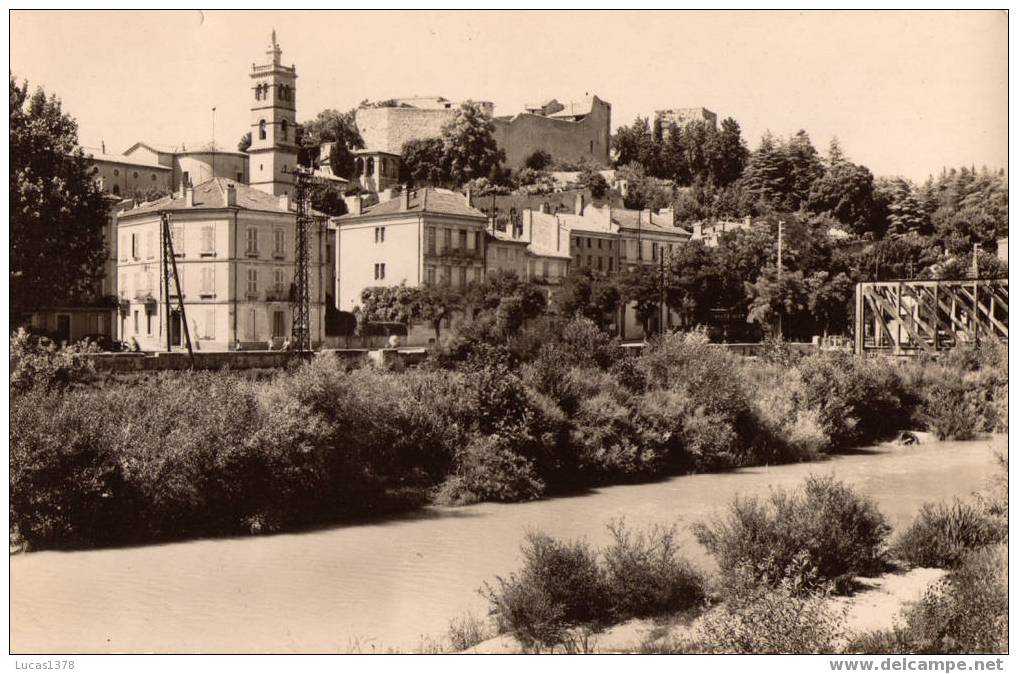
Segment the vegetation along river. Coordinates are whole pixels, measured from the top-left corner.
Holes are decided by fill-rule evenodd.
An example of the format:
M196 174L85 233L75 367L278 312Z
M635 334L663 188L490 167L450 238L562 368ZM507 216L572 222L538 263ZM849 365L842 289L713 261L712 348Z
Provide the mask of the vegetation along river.
M684 553L696 564L709 569L711 563L688 529L691 523L722 508L736 495L765 494L774 486L794 486L810 473L833 474L874 498L896 531L910 521L923 502L964 496L981 487L993 469L993 448L1004 448L1006 436L967 442L930 442L908 447L885 445L838 456L826 462L750 468L728 473L682 476L647 484L605 487L579 495L518 504L486 504L457 508L431 508L406 517L306 532L259 537L195 540L170 544L90 551L29 553L11 556L12 652L373 652L392 647L413 651L423 635L443 636L450 619L468 611L483 615L487 606L477 591L483 582L517 569L524 532L537 528L556 536L606 542L605 522L623 515L635 527L656 523L678 523Z

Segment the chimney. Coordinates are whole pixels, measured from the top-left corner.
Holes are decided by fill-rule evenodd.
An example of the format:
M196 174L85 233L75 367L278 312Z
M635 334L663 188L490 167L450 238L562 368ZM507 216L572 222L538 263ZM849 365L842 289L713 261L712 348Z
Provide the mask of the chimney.
M701 240L703 237L703 225L702 221L696 221L692 223L692 234L691 238L694 239Z
M344 200L346 204L347 210L350 215L358 216L362 215L363 210L362 205L363 201L361 195L351 195L345 197Z
M539 206L539 212L543 214L548 214L549 212L549 206L547 202L545 201L546 202L542 202Z
M578 215L583 215L584 207L584 196L582 192L576 194L574 205L574 214L580 216Z
M400 211L405 211L409 210L409 198L410 194L409 190L404 190L400 196Z
M394 196L394 191L392 186L381 191L379 195L379 201L383 202L391 200Z
M751 216L747 216L744 218L744 222L747 227L751 227Z
M651 224L652 220L651 219L652 213L651 209L642 209L640 216L640 220L641 224Z
M236 198L236 186L232 183L228 183L225 190L226 202L226 207L234 207L237 205Z
M468 208L473 208L473 197L471 188L467 188L465 192L465 198L466 204Z
M288 194L278 195L278 203L280 208L287 211L291 210L290 196Z
M194 207L194 190L192 186L188 184L185 184L182 189L186 207Z
M522 230L521 235L522 239L528 243L532 243L533 219L533 210L528 208L522 213Z
M673 208L669 207L669 208L659 210L659 215L668 222L671 226L675 226L675 217Z

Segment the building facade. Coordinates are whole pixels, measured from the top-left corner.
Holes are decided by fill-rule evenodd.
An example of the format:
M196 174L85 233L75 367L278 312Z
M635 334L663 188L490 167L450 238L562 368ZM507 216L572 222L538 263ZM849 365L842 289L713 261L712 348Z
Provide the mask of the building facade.
M702 107L693 107L691 108L679 108L655 111L654 120L662 131L662 137L667 138L673 127L682 128L694 121L704 122L713 128L717 128L717 114Z
M172 349L184 348L184 319L196 350L276 349L292 334L291 288L295 271L295 216L287 196L275 197L234 181L218 178L122 213L118 219L118 329L123 341L135 340L143 351L166 350L168 336ZM326 265L325 223L316 228L310 248L311 330L313 344L320 344L324 337ZM169 218L173 253L181 288L179 296L172 276L166 294L162 225L164 216ZM179 311L179 300L183 300L184 314ZM167 323L167 299L171 313Z

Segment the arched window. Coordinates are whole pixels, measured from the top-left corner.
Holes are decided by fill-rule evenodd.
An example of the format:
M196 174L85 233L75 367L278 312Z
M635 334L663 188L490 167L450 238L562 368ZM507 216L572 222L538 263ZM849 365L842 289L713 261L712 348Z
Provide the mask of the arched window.
M259 123L259 139L264 140L267 138L266 129L266 122L263 118Z
M115 176L119 176L119 171L118 169L114 169L113 171L113 175Z
M364 171L364 162L362 158L359 157L355 159L355 175L362 175ZM332 168L335 170L335 167Z
M288 136L288 123L286 119L281 120L281 132L283 140L287 140Z
M368 157L366 164L366 168L365 175L370 176L374 175L374 158Z
M133 178L136 179L140 176L136 170L133 174Z
M152 174L151 177L151 179L153 182L157 180L157 176L156 174Z

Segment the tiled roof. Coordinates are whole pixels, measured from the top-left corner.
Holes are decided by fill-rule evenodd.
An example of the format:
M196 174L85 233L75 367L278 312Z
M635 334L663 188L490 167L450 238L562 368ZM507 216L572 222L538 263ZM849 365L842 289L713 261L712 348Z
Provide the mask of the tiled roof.
M341 216L340 221L349 221L357 217L409 213L419 213L423 212L471 217L483 220L487 219L484 213L467 205L464 196L453 191L435 188L424 188L416 190L410 190L407 209L402 208L402 194L384 202L379 203L364 209L361 216L355 216L351 214Z
M226 186L233 185L236 189L236 207L240 209L294 214L280 206L279 198L233 180L222 178L213 178L194 187L193 207L187 206L183 195L179 193L174 194L125 212L124 217L162 211L187 210L191 208L211 209L218 208L226 208Z
M620 209L613 209L612 214L613 222L621 228L658 232L689 237L691 233L679 227L674 226L668 218L652 212L649 219L640 210Z
M172 170L171 167L151 162L141 160L131 156L122 155L104 154L100 152L93 152L86 148L84 153L93 160L141 167L146 168L165 170Z
M544 247L532 242L528 246L528 251L535 256L560 258L561 259L571 259L571 256L567 252L559 251Z

